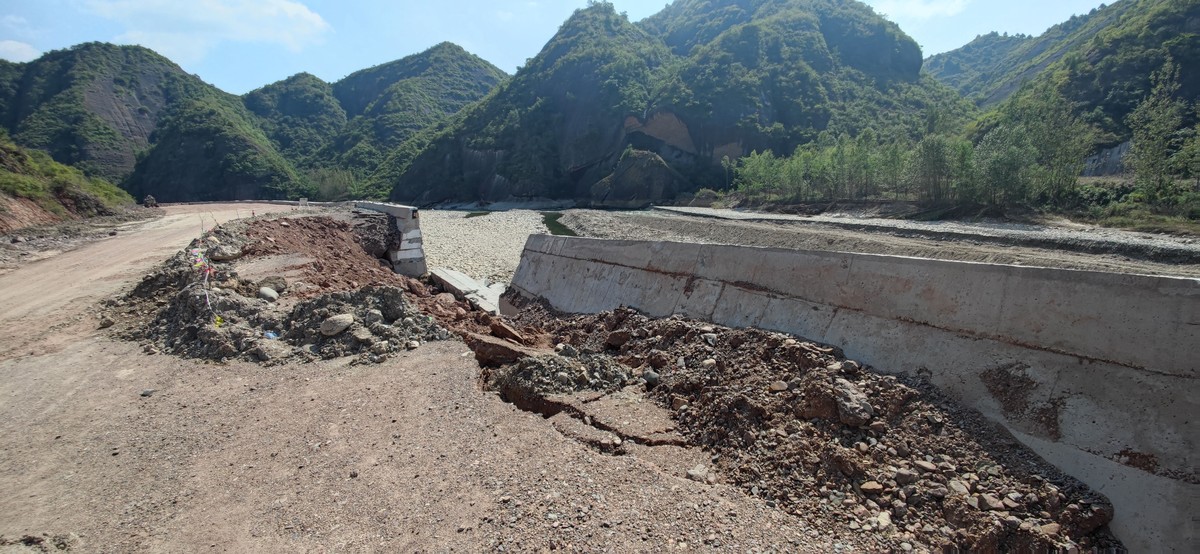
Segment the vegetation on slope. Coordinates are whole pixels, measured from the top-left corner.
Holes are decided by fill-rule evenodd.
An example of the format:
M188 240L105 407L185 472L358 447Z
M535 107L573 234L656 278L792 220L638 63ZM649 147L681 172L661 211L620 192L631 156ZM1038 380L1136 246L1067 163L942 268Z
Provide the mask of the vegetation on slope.
M604 4L579 11L565 23L537 57L484 100L468 109L435 135L420 134L391 157L374 179L383 186L396 179L392 197L436 200L455 198L503 197L507 195L569 197L576 193L570 174L587 172L620 147L621 130L626 114L643 112L650 98L652 77L669 55L665 47Z
M736 158L758 148L786 151L815 140L822 131L858 133L869 128L888 136L912 136L927 125L928 113L936 110L946 121L966 122L973 109L950 90L919 74L921 59L917 44L862 3L826 0L722 1L678 0L660 14L635 27L606 3L596 3L574 14L547 45L512 81L435 137L418 136L390 159L373 178L378 183L396 182L393 197L402 199L501 198L509 195L587 198L592 186L614 172L626 147L653 153L696 185L720 185L724 155ZM645 124L661 113L680 120L670 141L654 133L627 129L628 123ZM430 183L445 184L429 191Z
M149 194L164 202L295 198L309 193L292 166L275 149L266 137L244 113L226 103L209 98L189 101L177 107L162 122L154 137L155 146L138 161L136 170L125 183L125 188L137 197Z
M314 156L331 142L334 136L343 129L347 122L346 112L335 97L331 85L308 73L300 73L282 81L260 88L243 96L242 100L246 107L259 118L259 123L265 133L277 146L280 153L298 165L309 165Z
M468 105L484 97L507 76L504 72L482 59L451 43L442 43L423 52L392 62L356 72L333 85L333 91L350 120L313 163L321 166L343 168L360 175L366 175L376 170L389 152L421 130L445 120ZM385 197L389 191L385 189L374 193Z
M0 134L0 194L30 200L46 211L61 217L76 216L81 217L110 214L120 206L133 203L133 199L121 189L99 178L85 176L80 170L57 163L45 152L23 148L14 144L6 134Z

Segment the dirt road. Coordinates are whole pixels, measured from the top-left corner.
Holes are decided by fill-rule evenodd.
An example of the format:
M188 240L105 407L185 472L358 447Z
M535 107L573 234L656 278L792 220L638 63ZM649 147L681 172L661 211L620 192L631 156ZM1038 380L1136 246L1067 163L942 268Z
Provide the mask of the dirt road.
M212 364L144 353L136 344L111 340L91 315L96 302L128 286L199 233L199 212L222 220L253 210L288 209L241 205L170 208L167 217L121 235L25 266L0 277L0 551L71 549L84 552L508 551L555 549L594 551L650 551L703 546L742 551L761 549L820 551L867 548L861 534L785 514L726 485L705 485L684 479L686 457L604 455L562 435L539 416L522 412L477 387L478 367L460 341L435 342L376 366L349 366L345 360L268 368L250 363Z

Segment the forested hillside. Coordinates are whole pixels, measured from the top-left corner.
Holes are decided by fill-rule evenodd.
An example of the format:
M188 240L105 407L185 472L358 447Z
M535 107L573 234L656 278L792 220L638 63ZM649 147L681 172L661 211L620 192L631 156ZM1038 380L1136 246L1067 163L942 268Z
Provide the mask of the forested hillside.
M399 61L358 72L331 86L310 74L300 74L239 97L222 92L143 47L90 43L49 53L27 64L0 61L0 122L16 143L48 152L55 160L78 167L86 174L119 183L137 196L152 194L162 201L335 196L349 195L358 175L370 174L391 149L423 127L442 120L485 94L505 76L500 70L456 46L446 43Z
M1097 146L1110 146L1128 139L1132 134L1125 120L1152 88L1151 75L1169 60L1183 68L1200 67L1200 0L1120 0L1052 27L1039 37L1004 37L994 34L981 36L962 48L932 57L925 63L927 72L983 106L994 107L1014 96L1027 96L1044 86L1051 86L1071 105L1074 112L1097 129ZM1200 74L1194 71L1181 71L1179 97L1190 101L1200 96Z
M913 137L922 132L934 112L942 124L962 126L974 113L953 91L920 74L921 54L914 41L862 3L826 0L724 1L679 0L659 15L635 25L603 2L576 12L536 57L502 88L441 131L422 134L398 150L375 177L376 181L396 183L392 197L405 200L488 199L537 196L579 198L601 205L636 205L667 198L684 189L726 185L722 161L735 160L757 149L789 152L826 134L871 132L882 137Z

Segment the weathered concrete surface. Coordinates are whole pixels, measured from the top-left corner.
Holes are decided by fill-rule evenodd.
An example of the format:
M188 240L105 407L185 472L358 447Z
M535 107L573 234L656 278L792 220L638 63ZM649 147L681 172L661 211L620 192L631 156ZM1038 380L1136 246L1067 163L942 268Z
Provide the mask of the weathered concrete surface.
M478 309L494 314L500 314L500 298L507 288L502 284L497 283L486 286L467 275L452 269L442 268L434 268L431 273L433 280L446 291L467 302Z
M546 236L530 236L512 285L521 295L543 298L560 311L592 313L627 305L653 316L681 314L731 326L749 326L783 331L842 347L848 356L892 372L920 373L961 402L1002 423L1037 452L1111 498L1118 512L1112 528L1133 551L1191 550L1198 542L1200 499L1195 454L1199 442L1194 419L1200 411L1196 381L1200 357L1200 280L981 264L859 254L657 242L614 241Z
M420 228L419 211L415 207L396 204L360 201L353 204L356 208L380 212L389 216L389 222L400 235L400 243L388 251L387 258L396 273L417 277L424 275L428 272L423 245L423 236Z

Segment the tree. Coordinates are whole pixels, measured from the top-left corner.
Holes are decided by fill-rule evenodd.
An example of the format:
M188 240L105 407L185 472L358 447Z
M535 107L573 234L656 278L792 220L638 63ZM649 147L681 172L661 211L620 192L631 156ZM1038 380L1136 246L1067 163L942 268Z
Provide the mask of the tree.
M994 206L1000 206L1012 203L1024 197L1029 184L1031 173L1030 169L1036 156L1036 151L1025 138L1024 128L1001 125L988 133L980 142L976 149L976 160L979 182L979 200Z
M1029 144L1034 147L1036 170L1031 181L1031 196L1038 195L1042 201L1054 204L1060 204L1076 186L1083 169L1084 161L1093 143L1094 129L1073 114L1071 103L1052 84L1046 83L1007 107L999 124L1023 128Z
M950 141L943 135L932 135L924 138L916 146L910 166L910 179L916 187L918 194L933 203L942 203L948 200L950 188L954 175L954 171Z
M1153 90L1134 110L1126 120L1133 133L1132 145L1124 163L1134 171L1136 182L1154 202L1159 203L1171 198L1174 185L1174 177L1171 172L1170 157L1176 143L1175 134L1182 124L1185 105L1177 96L1179 89L1179 69L1169 58L1161 70L1152 74Z
M1172 162L1175 169L1178 173L1194 180L1194 187L1200 188L1200 120L1188 132L1178 152L1172 156ZM1193 107L1200 117L1200 102Z

